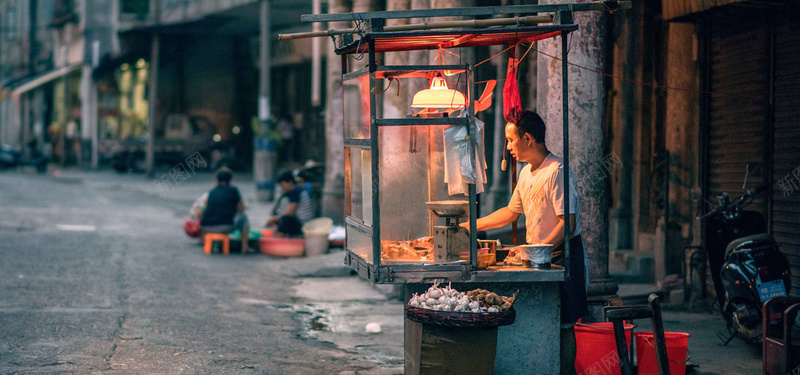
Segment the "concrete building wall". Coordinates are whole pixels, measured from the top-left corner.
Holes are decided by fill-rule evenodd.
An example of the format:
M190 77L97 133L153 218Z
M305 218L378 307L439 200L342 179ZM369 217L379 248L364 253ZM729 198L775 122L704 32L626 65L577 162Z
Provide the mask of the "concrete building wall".
M205 116L218 126L220 132L227 134L233 121L233 102L236 98L234 71L230 68L233 64L233 46L229 37L217 36L218 37L196 38L187 40L183 60L182 97L186 106L185 111L190 114Z
M222 12L229 9L240 6L259 2L259 0L196 0L192 1L178 0L160 0L161 6L161 22L165 24L183 22L195 20L211 14Z

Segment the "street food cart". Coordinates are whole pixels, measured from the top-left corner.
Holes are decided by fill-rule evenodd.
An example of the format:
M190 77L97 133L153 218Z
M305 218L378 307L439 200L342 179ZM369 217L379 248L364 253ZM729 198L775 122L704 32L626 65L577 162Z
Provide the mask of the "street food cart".
M357 29L323 31L311 36L344 34L335 51L341 56L344 112L344 131L346 250L345 263L372 283L412 284L449 283L463 290L480 287L505 295L516 294L516 323L499 328L495 365L496 373L558 373L560 308L558 283L565 280L565 269L559 266L537 269L491 262L480 256L486 251L476 238L477 199L476 176L481 173L482 131L475 117L475 106L478 99L473 65L466 63L451 65L382 65L384 55L401 51L461 49L481 46L526 44L547 38L561 37L564 150L568 150L567 81L567 35L579 27L572 21L572 11L587 4L552 5L397 11L302 16L305 22L356 21ZM445 94L444 105L426 102L416 94L407 112L400 115L384 112L383 95L394 95L393 85L403 85L412 80L422 80L425 86ZM386 26L386 19L451 16L483 16L515 13L545 15L434 24L414 25ZM564 198L565 212L569 212L568 194ZM460 223L468 223L469 232L461 227ZM564 164L568 166L569 158L565 153ZM494 245L490 251L502 251Z

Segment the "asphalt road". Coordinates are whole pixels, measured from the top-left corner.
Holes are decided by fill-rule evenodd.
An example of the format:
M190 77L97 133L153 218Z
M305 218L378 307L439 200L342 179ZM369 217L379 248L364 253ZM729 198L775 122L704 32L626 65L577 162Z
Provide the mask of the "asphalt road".
M342 264L343 252L310 258L280 259L259 255L204 255L201 246L184 235L181 222L194 199L213 185L213 175L200 173L167 190L140 175L103 172L64 171L57 177L52 174L40 175L27 171L0 171L0 374L290 374L389 375L403 372L403 303L390 297L392 287L376 287L350 273ZM666 306L663 312L665 330L690 333L689 346L694 375L747 375L761 372L761 348L735 340L723 348L715 334L724 330L724 322L717 313ZM266 220L270 207L254 202L254 183L241 176L234 176L248 207L248 214L254 227ZM381 333L365 333L367 323L380 323ZM648 323L642 320L639 330L648 330Z
M324 264L311 265L259 255L203 255L202 247L182 234L181 221L198 192L210 187L210 177L198 177L194 187L187 183L184 191L169 195L150 194L133 188L125 181L144 180L143 175L110 176L100 183L62 176L39 175L24 171L0 172L0 374L385 374L402 372L402 328L402 321L384 321L383 339L363 332L363 324L391 315L402 316L401 302L386 302L386 296L334 267L324 278L313 277L331 263L342 265L340 256L319 257ZM322 298L318 293L333 285L339 286Z

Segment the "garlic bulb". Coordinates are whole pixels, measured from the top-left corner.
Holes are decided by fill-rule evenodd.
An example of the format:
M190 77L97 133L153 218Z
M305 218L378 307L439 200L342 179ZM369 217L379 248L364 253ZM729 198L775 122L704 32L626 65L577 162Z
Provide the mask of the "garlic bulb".
M409 300L408 305L416 307L431 309L438 311L448 311L482 313L493 313L502 312L509 309L514 301L514 297L505 297L483 289L475 289L464 293L452 288L451 284L440 288L438 282L432 285L426 292L420 294L414 293Z

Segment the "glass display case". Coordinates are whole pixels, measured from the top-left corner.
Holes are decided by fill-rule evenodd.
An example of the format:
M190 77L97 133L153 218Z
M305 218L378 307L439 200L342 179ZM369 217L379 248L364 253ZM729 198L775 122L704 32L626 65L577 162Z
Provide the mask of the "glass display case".
M421 65L385 66L376 64L376 54L403 50L442 48L444 40L462 39L464 44L487 45L507 42L533 41L574 29L573 25L480 29L473 35L452 36L452 31L396 32L373 32L363 35L361 39L336 50L342 57L344 150L345 166L346 264L373 283L414 283L438 281L467 282L505 282L562 281L564 272L556 265L547 271L494 265L492 261L496 247L488 241L478 242L476 235L476 176L485 171L480 146L482 135L474 117L475 91L472 65ZM406 86L410 80L417 80L429 96L419 95L409 101L415 107L408 116L383 116L383 94L395 80ZM350 54L358 54L368 59L365 69L349 70ZM427 42L430 47L418 48Z

